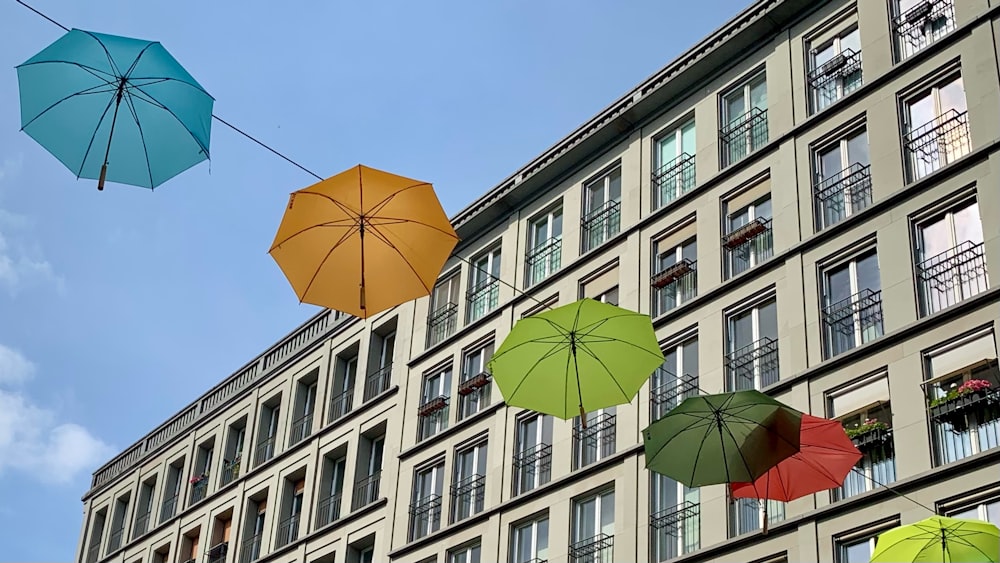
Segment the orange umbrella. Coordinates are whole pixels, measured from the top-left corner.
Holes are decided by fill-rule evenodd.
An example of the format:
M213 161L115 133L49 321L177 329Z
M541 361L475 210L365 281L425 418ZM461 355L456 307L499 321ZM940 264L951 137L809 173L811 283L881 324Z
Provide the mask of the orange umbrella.
M291 194L287 208L269 252L290 282L300 301L326 307L364 318L430 293L442 268L458 241L458 237L435 194L431 184L359 165Z

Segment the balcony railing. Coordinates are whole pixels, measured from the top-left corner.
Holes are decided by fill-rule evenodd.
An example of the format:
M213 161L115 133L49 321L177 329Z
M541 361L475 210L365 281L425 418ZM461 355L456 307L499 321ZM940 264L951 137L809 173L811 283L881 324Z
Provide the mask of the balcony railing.
M351 412L353 405L354 390L353 385L341 393L331 397L328 412L328 423L335 421Z
M531 286L540 282L553 273L559 270L561 266L561 237L553 237L531 249L527 254L525 259L526 265L526 285Z
M456 482L451 488L451 522L457 522L480 512L484 509L485 489L485 475L474 474Z
M653 210L659 209L690 191L696 186L695 163L694 155L683 153L675 159L662 165L658 170L652 172L651 177Z
M313 416L313 412L309 412L303 414L294 421L293 420L290 439L290 445L295 444L310 436L312 432Z
M133 532L132 539L134 540L143 535L148 531L151 514L151 510L147 510L139 515L137 515Z
M962 112L952 109L935 119L913 129L903 137L904 150L909 169L909 178L911 182L918 180L964 156L971 151L971 142L967 112Z
M209 475L207 474L200 475L198 480L194 480L192 483L190 505L201 501L207 496L209 480Z
M469 310L468 315L469 322L477 320L496 308L499 302L499 280L491 277L468 291L467 296Z
M316 530L330 524L340 519L341 515L341 510L342 494L337 493L322 500L318 505L316 521Z
M914 6L893 20L894 35L896 39L899 59L906 59L955 29L956 25L953 0L928 0Z
M616 429L616 416L609 413L603 413L588 420L585 429L578 421L573 428L573 449L574 469L578 469L605 458L615 453Z
M425 536L439 529L442 506L442 496L433 494L424 497L411 504L409 509L410 519L410 529L409 542Z
M241 548L241 563L249 563L256 560L260 557L260 553L262 534L257 534L243 541Z
M484 387L490 384L491 378L491 373L484 371L466 379L459 384L458 390L458 394L464 396L477 392Z
M881 291L865 289L856 294L828 306L822 311L822 316L827 357L830 358L873 340L883 335L883 316L881 298Z
M723 168L727 167L738 162L767 143L768 139L768 132L767 109L753 108L751 110L735 118L719 131L720 144Z
M832 490L832 497L834 501L845 499L881 486L893 483L896 477L894 457L894 447L891 428L876 427L869 431L853 436L851 440L863 455L856 466L846 477L842 486Z
M743 390L762 389L779 381L778 341L763 337L757 341L732 352L728 354L725 358L729 388L734 391Z
M434 346L454 334L457 328L458 310L458 305L452 302L448 302L431 312L427 320L428 340L428 346Z
M656 387L652 388L650 394L650 420L655 421L667 414L671 409L679 405L684 399L699 395L699 381L697 375L685 374L679 377L661 367L656 370L652 380L660 383Z
M178 502L178 495L174 495L164 499L161 509L160 523L164 522L175 515Z
M821 230L838 223L844 219L870 206L872 202L872 185L870 173L870 165L862 165L856 163L834 175L825 179L814 186L814 196L816 211L817 230Z
M807 79L810 89L814 112L819 112L861 86L862 80L861 51L856 52L850 49L846 49L840 53L813 70L808 74Z
M116 551L121 545L124 532L125 522L124 524L124 520L120 527L111 531L109 539L108 552Z
M356 510L373 503L379 499L380 491L380 486L381 470L377 470L371 475L360 480L355 483L352 499L352 511Z
M613 558L614 536L602 533L587 539L575 543L569 546L569 559L570 563L613 563Z
M983 243L976 243L965 241L957 246L925 260L916 266L922 314L926 316L944 309L987 290L989 286Z
M540 444L533 447L517 453L513 457L513 467L514 471L513 492L514 496L530 491L548 482L551 477L551 444Z
M651 279L652 296L654 316L662 315L697 296L697 261L682 259L653 275Z
M650 515L649 523L650 535L650 562L655 563L661 563L700 548L700 504L686 501L678 505L662 510Z
M772 257L773 253L773 246L772 223L771 219L757 218L727 234L722 240L726 272L726 280L743 273Z
M255 456L254 463L255 467L271 459L275 455L276 436L269 436L258 442L255 452Z
M220 488L234 481L240 475L241 456L237 456L231 461L223 460L222 475L220 483Z
M599 208L585 215L581 222L583 245L582 252L587 252L599 246L616 234L620 231L620 217L621 205L619 201L608 201Z
M300 515L294 514L279 523L275 545L276 549L282 547L297 540L299 532L299 525Z
M222 542L209 549L206 555L207 559L207 563L224 563L226 555L228 551L228 542Z
M365 378L365 393L364 400L366 403L389 390L389 383L392 378L392 364L387 364L386 366L368 374L368 377Z

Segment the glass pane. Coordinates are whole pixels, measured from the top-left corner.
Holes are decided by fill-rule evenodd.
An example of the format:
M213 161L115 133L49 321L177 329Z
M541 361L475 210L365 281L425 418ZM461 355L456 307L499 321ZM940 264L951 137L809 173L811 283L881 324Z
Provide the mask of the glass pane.
M690 155L694 155L696 151L695 142L695 125L694 120L684 125L681 131L682 142L681 151Z
M682 355L683 375L687 375L698 376L698 339L692 339L684 344L682 348Z
M621 201L621 173L620 169L613 172L612 173L609 180L608 193L608 199L611 201Z
M934 256L951 248L954 246L951 235L950 229L950 225L946 216L934 222L927 224L922 227L920 232L921 244L921 260Z
M935 119L936 115L932 96L929 92L927 95L919 99L912 101L908 106L908 124L911 131Z
M605 185L603 180L602 180L588 186L588 205L587 212L593 212L600 209L605 204Z
M845 545L843 550L844 556L843 563L868 563L871 557L870 540L865 540Z
M820 181L836 176L843 168L840 143L836 143L835 145L819 153L818 157L819 163L819 177Z
M560 237L562 233L562 214L561 209L553 214L552 221L552 226L551 235L553 238Z
M817 48L814 54L814 68L818 68L831 59L834 56L835 52L833 41Z
M977 202L974 202L969 205L955 212L954 217L955 230L957 244L967 241L975 243L982 243L984 240L981 221Z
M979 519L979 512L978 507L974 507L958 512L950 514L949 516L954 518L969 519Z
M519 428L519 443L521 451L526 451L537 445L538 421L538 417L534 417L529 420L521 421Z
M859 28L855 28L841 37L840 43L841 48L841 52L845 51L849 49L856 53L861 51L860 42Z
M530 524L516 528L515 535L515 544L516 560L519 562L529 561L533 555L531 552L532 545L531 536L533 525Z
M682 258L689 260L693 262L697 260L697 247L696 240L693 240L683 245L681 250Z
M994 501L987 504L986 507L987 517L987 521L995 525L1000 526L1000 501Z
M729 216L728 220L729 224L728 232L732 232L749 222L750 218L749 207L738 211L735 213Z
M549 228L548 217L544 217L536 221L532 226L532 246L535 247L545 243L549 237Z
M729 334L730 348L730 352L738 350L750 344L754 341L753 334L752 311L746 311L730 318L730 329Z
M614 533L615 496L613 491L601 495L600 509L601 527L600 533L611 535L615 534Z
M677 135L672 131L659 141L658 148L658 166L660 167L673 161L678 155Z
M596 497L581 501L576 502L576 510L573 543L588 539L596 535L597 529L597 498Z
M847 142L848 156L848 161L849 165L857 164L866 165L870 164L869 147L866 131L862 131L857 134L849 138Z
M678 363L679 356L677 352L677 348L672 347L664 353L665 360L663 366L669 371L675 375L678 375L680 367Z
M742 89L729 95L725 100L726 116L727 121L731 122L744 114L746 110L744 93Z
M763 74L751 84L750 98L751 96L751 104L752 108L767 109L766 81L765 76Z
M879 268L877 254L873 252L857 261L857 290L869 289L877 292L880 288L880 281Z
M965 112L967 108L962 78L960 76L951 82L941 87L939 92L941 108L941 114L943 115L950 110L955 110L960 113Z
M777 335L776 302L772 301L759 308L759 338L767 337L773 340L777 340Z
M772 216L772 204L769 197L754 204L754 218L761 218L770 219Z
M537 522L536 525L537 530L536 543L536 552L534 556L544 560L547 556L549 523L547 518Z

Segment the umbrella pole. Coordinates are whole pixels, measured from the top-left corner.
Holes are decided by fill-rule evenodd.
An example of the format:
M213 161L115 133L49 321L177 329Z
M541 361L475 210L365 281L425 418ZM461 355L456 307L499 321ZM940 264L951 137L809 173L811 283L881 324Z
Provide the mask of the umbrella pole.
M579 409L582 429L587 429L586 412L582 403L582 392L578 369L576 345L575 336L575 332L570 332L570 336L571 352L573 360L575 376L577 385L579 402Z
M103 191L105 182L109 156L117 115L124 91L124 87L127 79L122 77L118 86L117 96L109 136L104 162L101 168L97 189Z
M361 251L361 269L360 292L360 308L364 313L366 309L365 269L365 263L364 240L365 231L364 224L364 217L359 217L359 225L360 241Z

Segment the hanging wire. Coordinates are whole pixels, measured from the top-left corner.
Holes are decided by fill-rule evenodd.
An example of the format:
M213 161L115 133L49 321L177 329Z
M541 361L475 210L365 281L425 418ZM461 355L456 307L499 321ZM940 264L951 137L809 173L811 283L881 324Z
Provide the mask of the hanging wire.
M57 26L61 28L65 31L70 31L70 29L51 18L28 4L21 0L15 0L15 1L33 12Z

